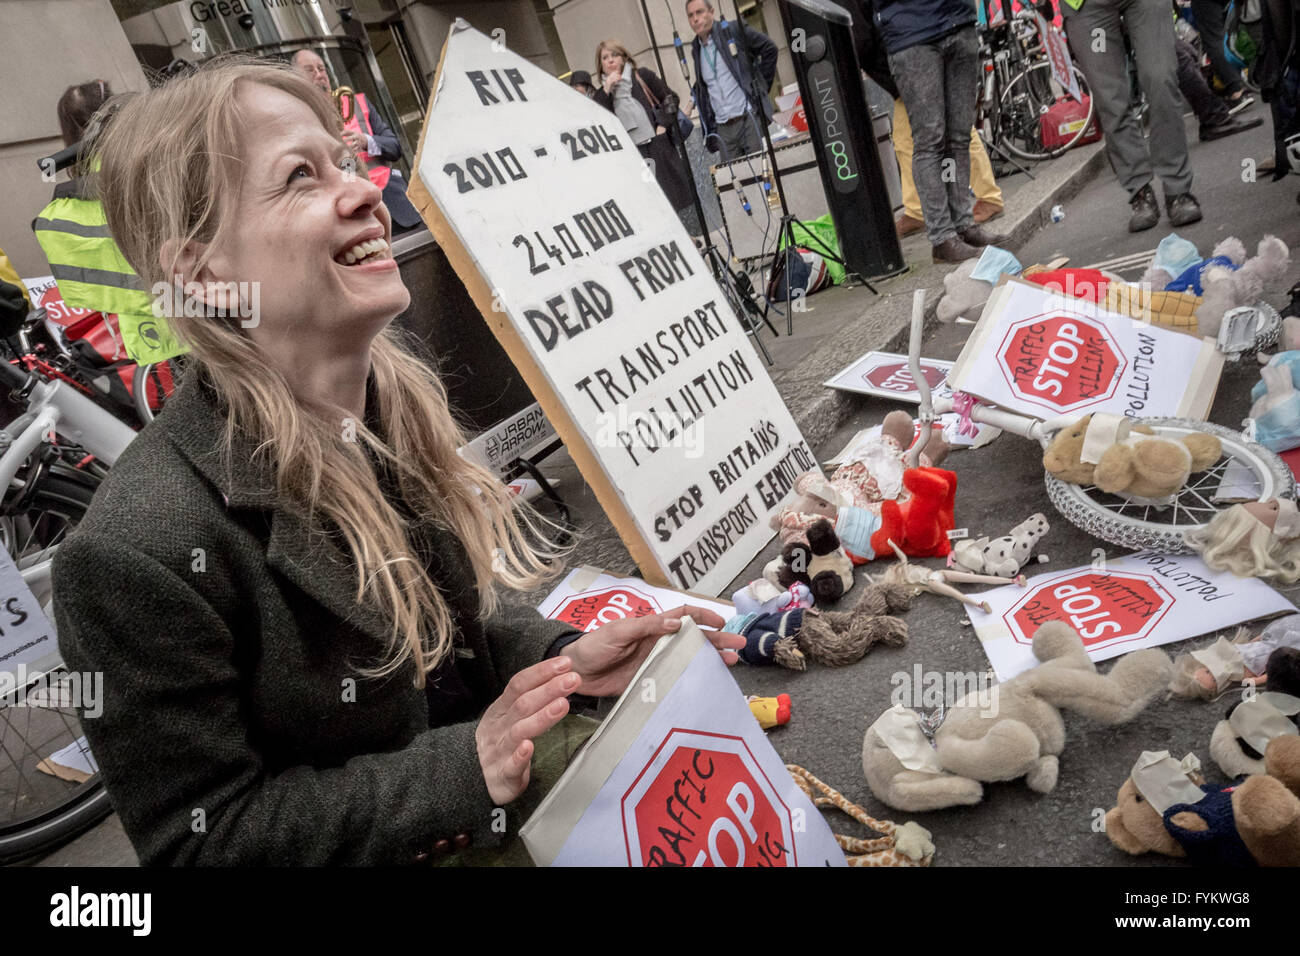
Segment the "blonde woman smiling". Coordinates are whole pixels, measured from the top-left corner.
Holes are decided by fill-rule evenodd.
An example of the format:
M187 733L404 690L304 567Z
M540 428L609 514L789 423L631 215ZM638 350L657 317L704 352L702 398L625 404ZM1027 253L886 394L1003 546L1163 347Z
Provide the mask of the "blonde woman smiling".
M53 573L59 641L70 668L104 673L104 715L83 725L122 823L144 864L389 864L427 861L500 842L492 809L518 799L529 785L536 741L566 718L569 694L618 695L658 637L676 630L683 612L718 628L718 616L692 607L577 634L498 594L539 583L553 554L537 550L499 480L456 454L463 441L436 375L401 348L388 325L410 302L389 247L391 223L377 187L355 169L330 101L292 71L263 63L225 61L136 97L123 107L99 142L99 187L110 230L147 288L157 281L195 282L228 318L178 314L170 320L194 359L179 392L114 467L82 524L58 552ZM258 283L261 309L255 323L237 318L221 289L231 283ZM728 663L744 639L714 632L713 640Z

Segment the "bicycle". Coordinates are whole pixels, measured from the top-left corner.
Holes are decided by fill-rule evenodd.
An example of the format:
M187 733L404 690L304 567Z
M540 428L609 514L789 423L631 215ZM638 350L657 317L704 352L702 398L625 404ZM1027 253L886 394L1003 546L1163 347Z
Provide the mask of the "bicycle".
M1029 161L1040 161L1058 157L1080 142L1093 126L1095 109L1083 73L1071 62L1071 69L1087 111L1082 121L1075 119L1063 133L1060 143L1052 148L1043 143L1044 116L1059 102L1074 100L1054 76L1031 13L1022 10L1002 24L981 30L981 57L983 72L976 122L977 129L988 150Z
M0 431L0 541L47 618L52 607L52 558L70 530L83 518L101 476L132 440L136 432L65 380L48 378L12 362L0 361L0 392L22 407L21 413ZM24 682L0 702L0 866L44 852L94 825L111 811L108 797L84 740L74 702L64 703L70 678L57 649L26 663ZM78 753L93 771L83 779L66 779L40 769L55 753Z

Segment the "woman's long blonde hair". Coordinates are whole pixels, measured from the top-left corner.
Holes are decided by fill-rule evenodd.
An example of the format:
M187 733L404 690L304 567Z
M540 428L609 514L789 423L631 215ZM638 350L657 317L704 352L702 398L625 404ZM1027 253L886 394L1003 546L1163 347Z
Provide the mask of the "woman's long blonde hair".
M355 441L344 440L336 411L314 406L292 394L286 380L234 319L177 315L167 320L227 412L222 454L228 463L235 439L252 441L257 462L273 470L280 504L308 517L316 530L338 529L357 570L357 600L378 609L392 625L389 659L366 674L386 675L414 661L417 687L451 650L455 628L446 602L428 574L405 524L384 495L365 448L391 469L403 501L415 515L455 534L467 552L485 615L498 606L497 584L516 589L534 586L550 575L556 551L544 540L541 517L514 504L502 482L491 471L458 455L466 439L450 412L446 392L436 373L399 346L395 333L387 329L371 343L371 366L383 439L358 422ZM241 84L259 83L285 92L307 104L331 133L341 131L341 120L324 94L285 66L229 56L135 98L119 111L96 145L101 167L96 180L110 232L146 287L172 278L176 264L159 261L165 241L179 237L208 244L195 272L217 244L238 227L228 214L239 194L241 174L238 96Z

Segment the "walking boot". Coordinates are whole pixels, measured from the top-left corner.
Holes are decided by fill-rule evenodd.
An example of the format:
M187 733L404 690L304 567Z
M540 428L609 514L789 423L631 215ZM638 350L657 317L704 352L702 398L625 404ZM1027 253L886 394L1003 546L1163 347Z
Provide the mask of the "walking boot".
M964 231L959 232L960 238L969 245L976 247L992 246L1004 247L1010 238L1006 235L994 233L976 224Z
M982 253L979 249L968 244L959 237L955 236L937 244L932 247L932 261L936 263L956 263L970 259L978 258Z
M1152 186L1148 183L1134 195L1130 202L1133 212L1128 225L1128 231L1133 233L1143 231L1153 227L1158 223L1160 216L1158 202Z
M1195 197L1190 192L1166 198L1166 209L1171 224L1176 227L1184 226L1200 221L1202 217L1202 211Z

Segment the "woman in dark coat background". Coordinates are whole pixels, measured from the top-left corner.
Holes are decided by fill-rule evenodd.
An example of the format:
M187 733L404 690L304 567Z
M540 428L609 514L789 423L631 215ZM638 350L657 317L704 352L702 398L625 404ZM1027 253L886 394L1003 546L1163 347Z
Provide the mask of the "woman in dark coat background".
M638 66L626 48L616 40L606 40L598 46L596 54L597 75L601 76L601 88L596 91L594 99L618 116L628 134L643 156L652 162L656 180L686 228L693 235L703 234L694 209L690 183L691 172L675 146L676 131L669 133L677 121L679 98L655 72Z

